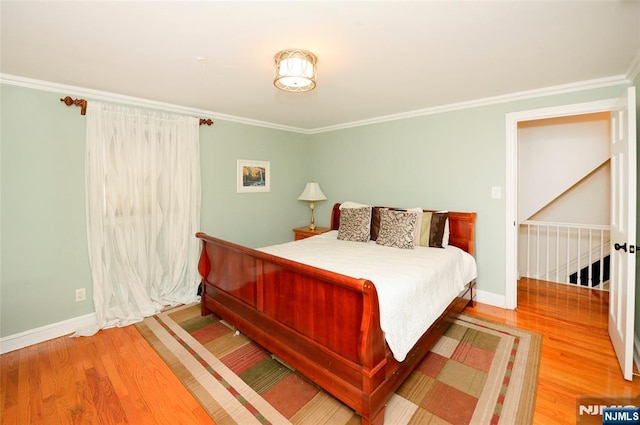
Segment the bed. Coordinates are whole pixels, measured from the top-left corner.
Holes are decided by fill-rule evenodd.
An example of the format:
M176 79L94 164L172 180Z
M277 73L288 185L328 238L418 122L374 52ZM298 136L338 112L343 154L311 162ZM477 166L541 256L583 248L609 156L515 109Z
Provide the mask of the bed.
M271 352L279 359L305 376L361 415L363 424L383 424L386 401L409 375L448 327L453 317L461 312L474 298L474 280L465 283L457 293L442 306L442 311L400 360L394 356L381 325L381 305L375 283L369 279L353 277L269 253L269 248L252 249L197 232L203 245L198 269L203 279L201 298L202 315L214 313ZM448 244L474 256L475 213L448 212ZM340 227L341 205L336 203L332 210L331 229L336 232ZM336 239L330 235L321 235L314 238Z

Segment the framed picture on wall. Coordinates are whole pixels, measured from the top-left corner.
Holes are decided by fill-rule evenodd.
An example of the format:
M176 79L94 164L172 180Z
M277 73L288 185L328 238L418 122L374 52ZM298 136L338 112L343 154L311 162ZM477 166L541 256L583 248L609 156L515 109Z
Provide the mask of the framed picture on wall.
M270 162L266 161L242 160L237 160L237 193L270 192Z

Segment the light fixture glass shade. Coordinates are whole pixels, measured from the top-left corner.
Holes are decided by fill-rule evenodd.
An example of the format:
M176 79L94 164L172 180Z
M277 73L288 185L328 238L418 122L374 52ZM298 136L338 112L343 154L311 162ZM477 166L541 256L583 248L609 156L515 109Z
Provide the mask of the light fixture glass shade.
M306 184L306 185L302 193L297 200L310 201L314 201L325 200L327 199L320 187L318 183L314 182L310 182Z
M274 85L278 88L285 91L300 92L310 91L316 87L316 74L317 70L316 66L317 60L316 56L306 50L290 49L279 52L275 56L275 68Z

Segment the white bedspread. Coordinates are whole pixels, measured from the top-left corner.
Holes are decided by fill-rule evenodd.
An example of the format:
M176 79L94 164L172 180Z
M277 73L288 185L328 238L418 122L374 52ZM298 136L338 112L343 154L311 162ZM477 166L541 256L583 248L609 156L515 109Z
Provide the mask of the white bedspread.
M337 240L337 231L331 231L324 234L293 242L261 248L260 251L356 278L368 278L375 286L379 297L381 327L385 334L385 338L395 358L402 362L412 347L467 283L476 278L477 270L475 258L457 247L436 248L416 247L410 250L381 246L372 241L366 243Z

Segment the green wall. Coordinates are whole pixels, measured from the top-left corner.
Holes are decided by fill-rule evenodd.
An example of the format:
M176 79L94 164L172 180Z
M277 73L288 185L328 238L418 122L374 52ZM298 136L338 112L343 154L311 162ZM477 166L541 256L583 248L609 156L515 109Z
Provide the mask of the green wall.
M478 285L481 290L500 295L505 294L505 199L490 199L491 186L505 187L505 113L618 97L624 88L617 86L466 109L311 135L307 135L218 120L213 127L200 127L202 168L202 231L228 240L254 247L292 240L291 228L308 223L309 213L308 204L296 200L308 180L319 182L329 200L316 204L316 224L328 225L332 203L348 200L387 205L473 211L478 213L476 243L479 274ZM58 100L63 94L1 84L0 89L0 157L1 161L0 256L0 338L93 312L84 215L84 134L86 121L77 108L66 107ZM271 161L271 193L236 194L236 159ZM78 287L87 287L87 302L75 303L73 294Z
M64 94L0 84L0 156L1 160L0 259L0 338L94 312L92 300L92 286L87 251L84 186L84 148L86 118L81 116L79 108L66 106L59 101ZM236 242L255 247L293 239L292 228L308 222L308 204L297 200L308 178L307 136L300 134L220 121L211 127L202 126L200 131L202 172L202 231ZM271 193L236 194L236 159L271 161ZM87 301L75 303L75 288L87 288Z
M253 247L258 247L293 240L292 228L309 224L309 204L296 199L302 192L308 179L309 166L307 136L300 134L228 122L218 121L210 128L200 130L202 174L202 204L201 227L204 232L231 241ZM236 193L236 159L261 160L270 162L271 191L267 193Z
M476 256L478 264L478 286L480 290L500 295L505 295L505 225L506 209L504 197L499 200L491 199L491 186L501 186L504 194L506 174L506 146L505 117L506 113L620 97L625 87L611 87L518 101L436 114L313 135L311 145L311 173L331 201L319 205L316 211L319 225L326 224L331 202L349 200L373 204L406 207L419 207L477 212L476 241Z
M91 300L75 304L75 288L86 287L89 299L91 281L88 260L84 198L84 122L79 118L79 110L70 110L59 101L60 96L45 92L1 85L1 188L2 200L0 225L1 229L0 335L5 336L93 312Z

